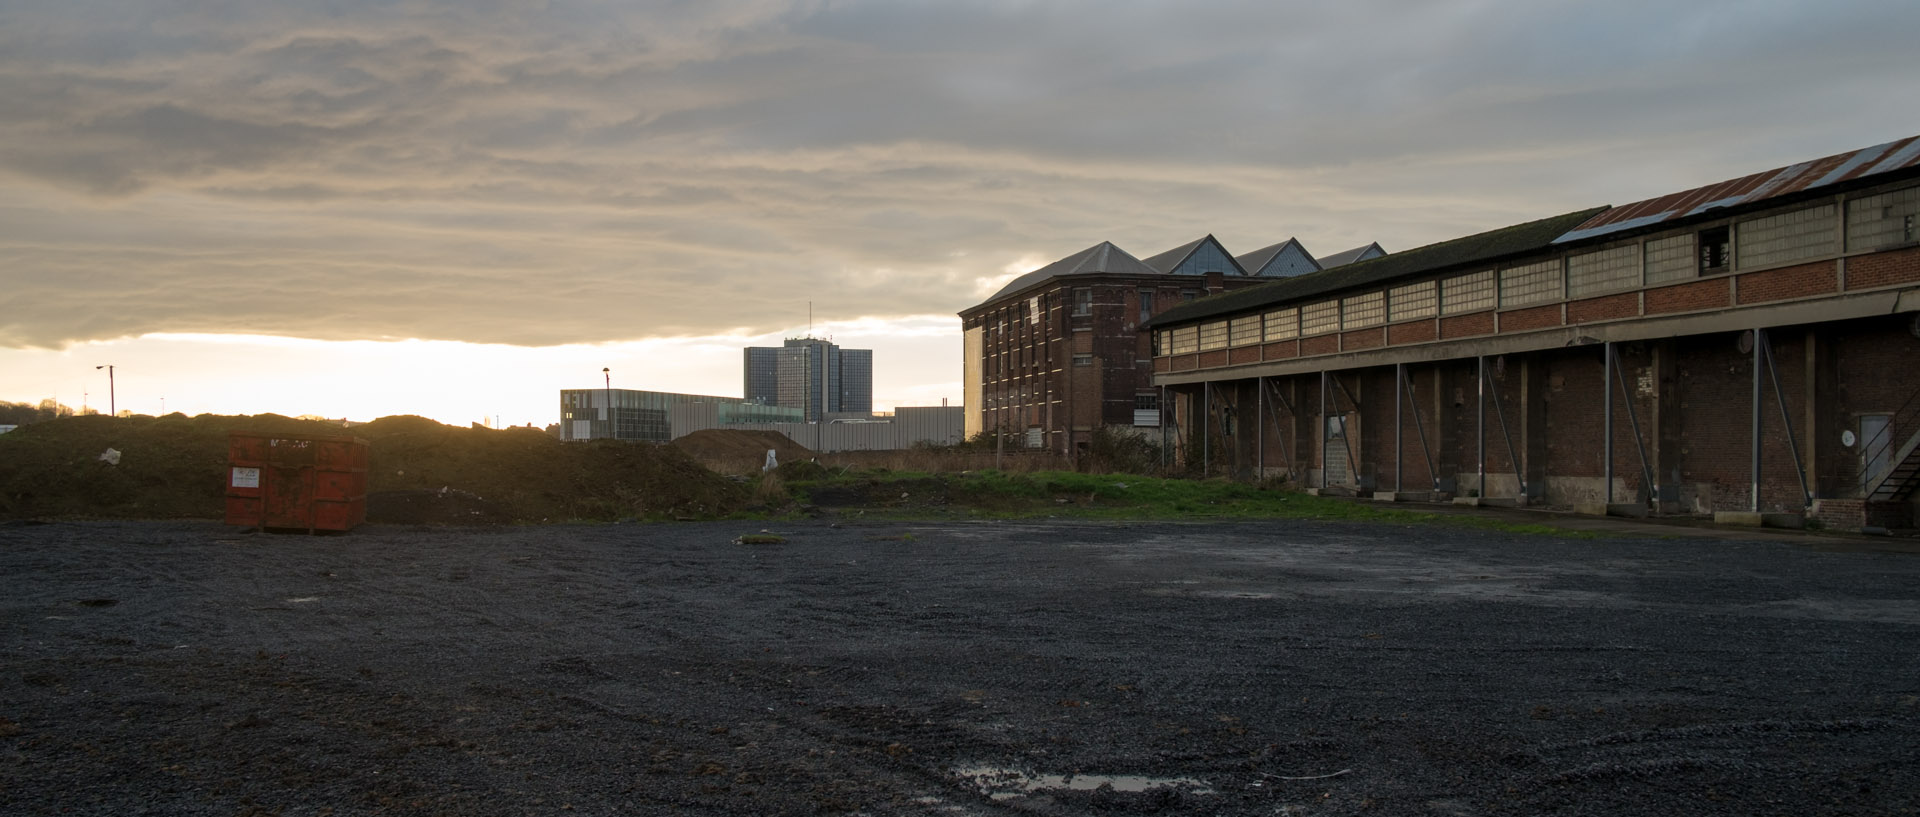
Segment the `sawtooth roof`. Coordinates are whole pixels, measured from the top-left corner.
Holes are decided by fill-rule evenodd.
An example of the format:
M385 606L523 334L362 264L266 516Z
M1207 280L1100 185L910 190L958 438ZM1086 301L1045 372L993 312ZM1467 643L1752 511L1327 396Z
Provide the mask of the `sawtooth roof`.
M1323 269L1329 269L1353 263L1359 260L1371 250L1382 256L1388 254L1375 242L1358 247L1334 253L1324 257L1315 259L1317 264Z
M1176 306L1147 321L1143 326L1164 326L1254 310L1270 306L1476 264L1489 263L1553 247L1554 239L1608 209L1597 207L1446 241L1335 268L1277 280L1271 283L1217 294Z
M1170 274L1176 269L1204 244L1212 243L1229 262L1235 266L1239 275L1249 275L1245 267L1239 264L1212 235L1209 234L1193 241L1143 260L1146 265L1163 274Z
M1099 273L1139 275L1153 275L1159 272L1110 242L1104 241L1016 278L984 302L991 302L1058 276Z
M1317 267L1321 267L1320 262L1311 255L1295 237L1290 237L1285 241L1238 256L1233 260L1251 275L1257 275L1273 258L1290 245L1296 246Z

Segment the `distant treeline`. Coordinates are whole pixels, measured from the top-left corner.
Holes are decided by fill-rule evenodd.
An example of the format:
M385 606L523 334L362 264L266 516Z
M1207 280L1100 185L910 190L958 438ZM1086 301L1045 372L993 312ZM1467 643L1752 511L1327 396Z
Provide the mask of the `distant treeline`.
M72 416L76 413L71 407L61 404L49 397L36 404L0 401L0 425L26 425L42 421Z

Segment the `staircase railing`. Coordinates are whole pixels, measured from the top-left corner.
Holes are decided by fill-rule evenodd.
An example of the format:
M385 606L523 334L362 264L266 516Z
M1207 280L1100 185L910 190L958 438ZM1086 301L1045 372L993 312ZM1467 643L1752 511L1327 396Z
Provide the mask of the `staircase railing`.
M1875 434L1860 441L1858 450L1862 453L1862 463L1856 474L1856 484L1862 486L1862 497L1873 500L1895 500L1914 488L1920 476L1920 389L1916 389L1902 406L1888 417L1888 422Z

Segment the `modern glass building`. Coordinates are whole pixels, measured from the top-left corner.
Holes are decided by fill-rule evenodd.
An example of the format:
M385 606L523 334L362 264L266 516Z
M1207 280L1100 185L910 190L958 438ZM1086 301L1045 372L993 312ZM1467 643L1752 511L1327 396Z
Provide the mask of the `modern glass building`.
M803 419L801 410L764 404L740 398L601 388L561 390L561 437L563 441L602 439L654 442L671 441L671 411L678 406L696 404L716 405L720 424L798 422Z
M843 349L828 341L810 338L789 338L782 347L749 347L744 352L744 392L746 399L802 410L805 422L817 422L834 413L870 413L872 409L872 387L873 367L871 350Z

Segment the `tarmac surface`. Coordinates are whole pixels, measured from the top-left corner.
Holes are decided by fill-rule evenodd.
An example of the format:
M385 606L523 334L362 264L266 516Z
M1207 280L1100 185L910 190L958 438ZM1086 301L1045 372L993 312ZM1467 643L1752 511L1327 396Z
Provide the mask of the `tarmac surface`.
M760 523L466 528L374 526L331 538L249 534L209 522L95 522L0 526L0 814L885 814L1880 815L1920 810L1920 558L1826 537L1569 538L1491 533L1441 525L1271 522L1155 523L1022 522L837 525L824 521L773 526L783 544L733 544Z

